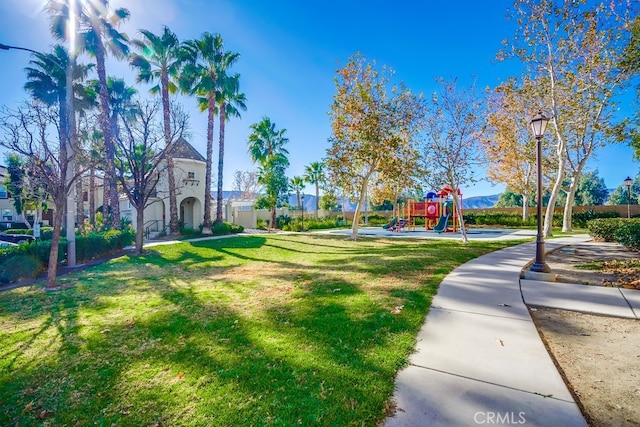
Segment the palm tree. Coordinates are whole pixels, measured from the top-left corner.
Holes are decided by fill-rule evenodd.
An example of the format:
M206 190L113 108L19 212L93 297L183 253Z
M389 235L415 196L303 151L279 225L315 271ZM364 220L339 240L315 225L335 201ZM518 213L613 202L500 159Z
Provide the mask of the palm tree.
M217 94L217 98L219 115L219 148L218 171L217 205L216 214L216 222L222 222L223 186L222 187L223 177L223 167L225 140L225 121L233 117L240 117L240 110L247 111L245 94L239 92L239 73L232 76L223 76L220 90Z
M264 164L268 157L278 155L289 155L288 151L283 146L290 141L284 135L287 129L276 130L275 125L268 117L264 117L260 122L251 125L252 132L248 138L249 144L248 151L253 162Z
M304 177L305 181L315 185L316 200L315 203L316 217L318 216L319 204L319 186L324 180L324 163L316 161L305 167L305 173Z
M34 58L30 62L30 66L25 69L28 81L24 86L25 90L34 98L48 105L53 105L57 104L60 112L58 131L61 144L66 140L69 134L69 119L68 114L66 69L69 65L70 58L65 48L60 45L54 45L52 53L34 53ZM73 84L74 104L86 103L90 96L86 87L82 84L93 65L76 64L73 69L72 81L77 82Z
M299 176L294 176L294 177L290 179L290 189L296 193L297 201L297 209L300 210L301 208L301 193L305 186L304 184L305 182L304 178Z
M251 125L252 132L248 139L248 150L253 163L260 163L260 175L263 184L268 184L274 171L281 172L288 164L287 156L289 152L283 147L289 141L284 135L287 129L276 130L275 125L269 118L265 117L259 122ZM271 200L271 227L276 227L276 200Z
M57 159L59 176L55 188L49 188L48 191L55 203L54 219L51 250L49 256L49 266L47 274L47 286L54 286L56 277L59 241L67 193L70 189L71 182L76 178L71 176L68 166L70 157L67 150L73 140L72 135L75 131L75 117L72 117L68 109L67 94L67 71L70 66L71 59L67 51L61 45L54 45L52 54L36 53L26 70L28 80L24 87L31 95L35 99L47 105L58 105L59 112L58 125L59 150ZM76 97L81 101L87 98L87 92L82 84L91 66L85 65L79 65L72 68L71 82L81 82L73 85L72 90L74 104L81 104Z
M178 88L174 81L178 79L184 59L184 52L181 47L178 37L165 26L161 35L157 35L147 30L140 30L144 40L137 40L132 43L140 49L141 54L132 54L130 64L138 70L137 82L151 82L159 80L159 84L152 87L150 92L155 94L160 92L162 101L165 146L168 150L166 155L169 190L170 231L173 235L179 232L179 223L174 162L170 147L172 143L171 132L171 117L169 93L176 93Z
M138 91L134 88L126 85L124 79L109 77L107 79L107 84L109 97L110 113L109 119L111 134L115 145L120 134L120 129L118 125L118 117L125 117L129 115L132 107L131 104L133 97ZM96 134L94 131L93 135L87 135L92 145L90 154L92 158L89 163L92 165L99 162L100 154L96 152L96 138L102 139L102 133ZM95 186L94 169L92 167L89 184L90 188L89 193L93 194L93 189ZM96 91L99 91L100 84L98 80L91 80L88 85ZM90 216L90 223L95 224L95 216L91 204L94 200L90 198L90 211L93 212ZM106 212L104 208L103 205L103 211Z
M240 54L224 51L224 43L220 34L213 34L205 32L199 40L190 40L185 43L185 48L189 54L190 60L184 67L184 76L182 80L183 85L188 91L197 96L201 112L207 111L207 146L205 176L205 191L203 229L201 234L211 234L211 187L213 152L214 124L218 94L223 92L222 83L226 70L238 60ZM224 151L224 139L222 139L219 149L218 186L216 221L221 222L222 218L222 170ZM225 114L224 107L219 112Z
M111 226L117 229L120 225L120 218L116 180L114 169L114 158L115 150L110 127L110 112L107 77L105 64L107 52L118 58L128 56L127 36L117 31L117 26L123 21L129 17L129 12L126 8L110 9L108 0L94 0L89 2L80 0L48 0L47 9L51 17L51 32L58 39L66 39L70 33L67 29L67 23L72 22L69 18L73 10L79 11L77 18L80 25L76 35L76 28L71 29L74 38L78 34L78 46L96 59L96 67L99 84L100 111L99 120L105 146L105 171L104 202L106 206L105 215L111 209ZM70 2L74 2L75 9L71 8Z

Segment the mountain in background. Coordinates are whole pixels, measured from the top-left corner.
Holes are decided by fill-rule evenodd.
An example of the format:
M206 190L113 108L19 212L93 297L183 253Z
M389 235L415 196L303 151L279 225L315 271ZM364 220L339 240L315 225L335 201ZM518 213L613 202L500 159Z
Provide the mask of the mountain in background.
M499 198L499 194L494 195L469 197L470 198L463 198L463 209L484 209L493 207ZM305 194L304 201L304 211L311 211L315 210L315 195ZM225 200L238 197L239 192L235 191L224 191L223 196ZM297 199L294 193L289 198L289 203L294 209L297 205ZM355 211L356 204L348 201L346 203L346 211ZM215 191L212 195L215 201Z
M494 206L497 202L499 198L499 193L494 195L484 196L478 196L466 198L463 198L462 203L463 209L481 209L490 208Z

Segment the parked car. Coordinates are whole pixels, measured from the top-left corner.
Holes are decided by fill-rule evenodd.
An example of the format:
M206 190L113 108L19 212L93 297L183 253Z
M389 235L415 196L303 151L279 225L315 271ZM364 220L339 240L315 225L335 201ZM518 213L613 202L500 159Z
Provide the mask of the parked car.
M15 243L4 241L0 241L0 249L2 249L7 247L20 246L16 243Z
M19 243L27 241L31 242L34 238L33 236L25 234L8 234L1 232L0 233L0 241L15 243Z

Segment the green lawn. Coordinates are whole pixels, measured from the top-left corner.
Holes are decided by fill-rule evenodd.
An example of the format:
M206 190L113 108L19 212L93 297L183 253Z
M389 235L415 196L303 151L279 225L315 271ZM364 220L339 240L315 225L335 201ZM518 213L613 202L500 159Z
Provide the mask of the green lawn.
M0 425L102 425L106 426L187 425L211 426L266 425L376 425L385 415L398 369L405 365L439 282L454 267L481 254L508 246L516 242L473 242L467 245L449 241L383 240L348 241L340 237L304 234L245 236L157 247L144 256L126 256L60 279L66 290L44 293L41 287L18 289L0 293Z

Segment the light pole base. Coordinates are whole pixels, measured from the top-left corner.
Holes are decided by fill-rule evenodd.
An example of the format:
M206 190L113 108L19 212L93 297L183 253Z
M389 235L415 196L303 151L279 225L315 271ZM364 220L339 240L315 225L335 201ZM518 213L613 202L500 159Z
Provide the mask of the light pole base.
M548 273L552 270L550 268L544 261L540 262L536 261L530 266L530 270L533 272L544 273Z
M524 271L523 278L529 280L533 280L547 282L555 282L557 279L557 274L552 273L548 272L538 272L528 269Z

